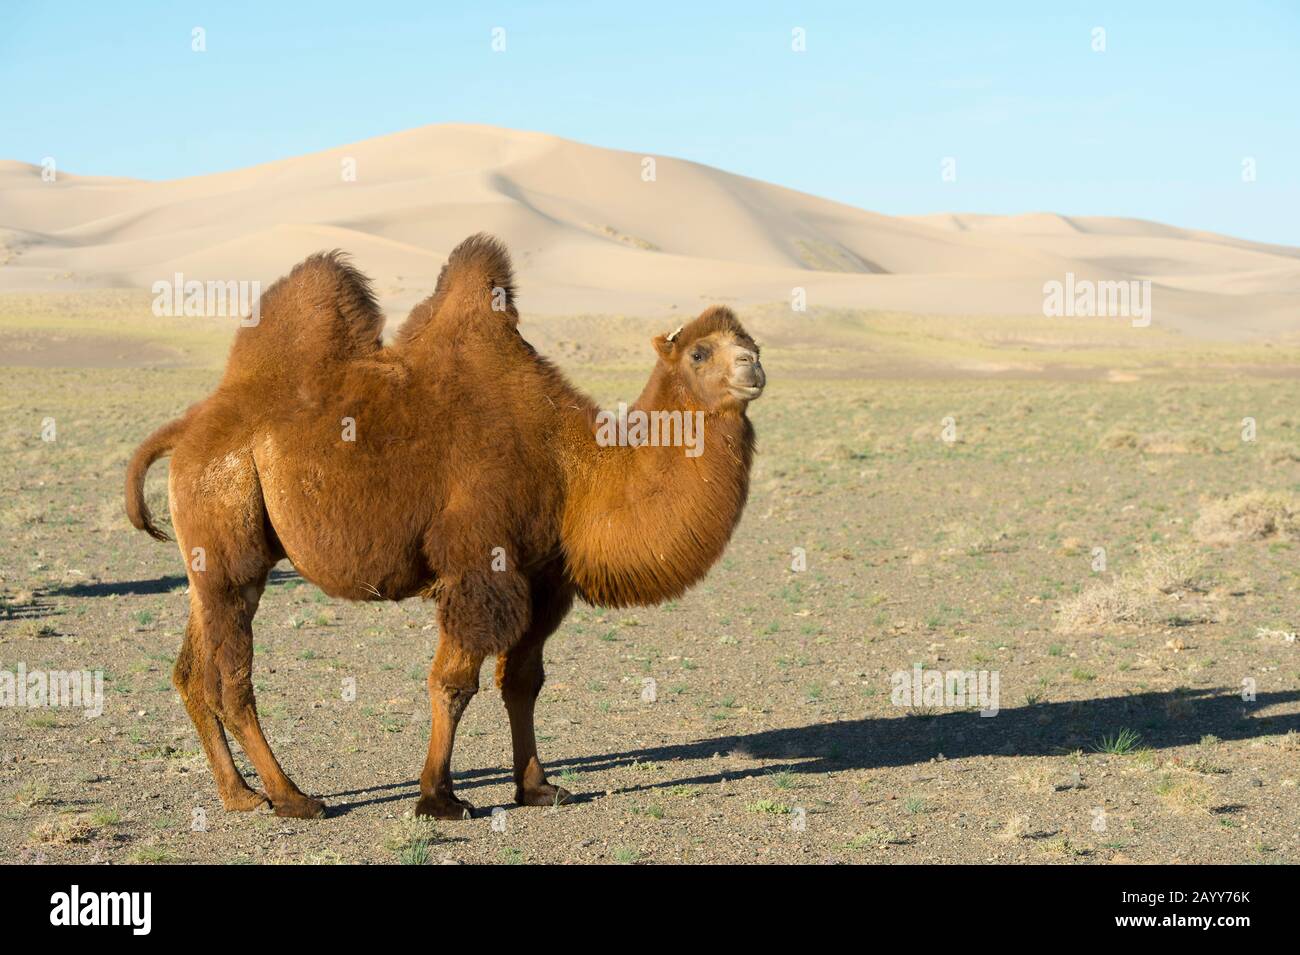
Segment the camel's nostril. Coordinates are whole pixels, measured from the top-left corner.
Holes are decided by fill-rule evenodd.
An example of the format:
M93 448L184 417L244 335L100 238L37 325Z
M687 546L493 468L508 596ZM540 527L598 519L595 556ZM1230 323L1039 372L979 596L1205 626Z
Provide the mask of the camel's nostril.
M751 400L760 394L765 384L765 376L762 366L757 357L752 351L742 350L735 354L729 385L734 395L745 400Z

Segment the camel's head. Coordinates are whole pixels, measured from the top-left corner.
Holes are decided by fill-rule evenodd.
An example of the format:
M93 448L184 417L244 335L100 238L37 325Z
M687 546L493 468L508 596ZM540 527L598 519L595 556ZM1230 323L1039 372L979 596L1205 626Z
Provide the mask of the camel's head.
M759 347L728 308L712 307L688 324L671 333L656 336L653 340L661 365L679 382L693 402L704 410L744 409L748 402L760 397L767 381L760 360Z

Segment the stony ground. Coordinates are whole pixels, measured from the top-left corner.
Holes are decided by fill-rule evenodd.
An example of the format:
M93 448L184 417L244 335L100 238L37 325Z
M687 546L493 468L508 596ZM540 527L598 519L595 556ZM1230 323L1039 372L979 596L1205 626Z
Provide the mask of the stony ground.
M541 750L552 773L581 798L554 809L509 807L509 737L488 664L459 736L454 762L461 794L480 809L480 819L428 826L409 819L427 739L426 671L438 636L429 604L352 605L328 599L282 563L256 617L256 690L266 733L290 774L333 807L329 818L310 822L222 812L196 738L168 680L188 612L178 552L129 529L121 513L122 468L139 439L212 386L213 367L4 368L0 530L0 670L103 670L105 705L98 719L67 709L0 707L0 842L6 862L1063 862L1300 862L1300 745L1300 561L1284 504L1300 491L1300 381L1276 369L1255 373L1033 375L1032 381L812 372L778 348L764 354L772 385L751 411L761 440L749 508L726 557L702 585L676 604L626 613L579 606L547 647L548 680L537 709ZM890 678L915 668L997 673L999 712L984 718L971 706L897 704ZM563 364L603 402L635 396L640 378L568 360ZM1256 526L1215 501L1265 491L1283 516ZM162 505L165 466L156 467L149 492ZM1245 417L1255 419L1255 440L1241 439Z

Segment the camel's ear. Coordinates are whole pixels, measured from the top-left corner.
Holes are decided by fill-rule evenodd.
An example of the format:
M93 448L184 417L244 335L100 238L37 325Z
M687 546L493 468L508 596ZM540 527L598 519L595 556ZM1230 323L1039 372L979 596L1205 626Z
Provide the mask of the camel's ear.
M652 339L652 343L660 357L666 360L670 359L676 347L675 340L682 330L684 326L680 326L670 334L662 334L657 336Z

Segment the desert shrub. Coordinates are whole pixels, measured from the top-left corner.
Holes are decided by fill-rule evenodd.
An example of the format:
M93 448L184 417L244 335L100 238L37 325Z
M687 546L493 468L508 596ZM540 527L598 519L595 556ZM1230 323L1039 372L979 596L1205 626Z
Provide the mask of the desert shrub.
M1170 617L1169 598L1202 588L1199 576L1204 557L1189 545L1149 551L1136 567L1107 581L1099 581L1076 596L1061 602L1056 629L1071 632L1124 623L1151 624L1167 622Z
M1198 539L1208 543L1226 543L1273 538L1287 538L1300 534L1300 500L1293 494L1271 491L1254 490L1206 503L1193 527L1193 532Z
M1101 448L1109 450L1122 449L1134 449L1138 447L1139 439L1136 433L1126 430L1111 430L1104 435L1099 443Z

